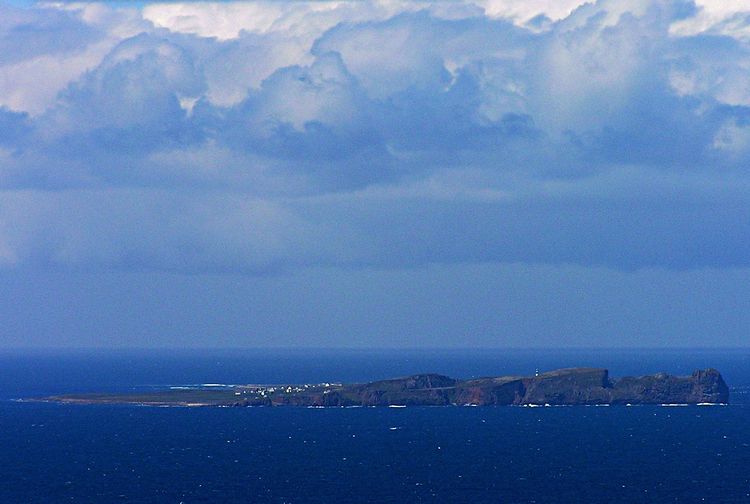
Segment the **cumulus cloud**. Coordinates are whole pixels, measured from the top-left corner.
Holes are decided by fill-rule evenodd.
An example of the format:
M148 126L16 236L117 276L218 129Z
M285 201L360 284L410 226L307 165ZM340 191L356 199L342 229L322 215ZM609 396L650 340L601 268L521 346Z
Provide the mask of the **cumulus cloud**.
M462 2L287 2L152 4L139 8L114 8L99 4L48 4L24 9L4 7L0 31L0 259L7 267L27 264L60 267L262 272L324 264L401 266L440 262L512 262L597 264L617 268L747 266L750 129L750 65L744 5L722 6L684 1L510 2L469 0Z
M750 15L750 2L746 0L736 0L732 2L716 2L709 0L696 0L695 5L696 12L692 15L676 22L670 28L671 33L678 36L688 36L700 34L710 34L725 35L735 38L746 39L750 34L750 30L748 26L748 15Z
M0 106L6 106L15 110L38 114L54 104L57 93L76 80L85 72L98 64L119 41L142 32L147 24L132 12L115 11L98 4L78 5L74 4L58 5L42 5L36 8L28 9L0 5L0 81Z

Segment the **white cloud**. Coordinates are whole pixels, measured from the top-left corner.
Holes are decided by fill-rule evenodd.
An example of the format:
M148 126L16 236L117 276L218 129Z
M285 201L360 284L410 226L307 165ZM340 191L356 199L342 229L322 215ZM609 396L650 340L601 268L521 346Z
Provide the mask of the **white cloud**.
M81 267L264 271L308 265L409 265L435 262L476 261L602 264L621 268L747 265L746 216L737 212L746 202L750 107L750 48L742 35L697 36L675 29L676 23L708 15L683 2L602 0L582 5L577 2L402 3L396 2L157 4L121 11L95 4L61 5L3 20L0 48L22 48L0 59L0 192L0 262ZM542 12L549 20L526 26ZM716 23L700 32L716 33ZM737 12L720 14L735 21Z
M585 0L529 0L520 2L513 0L479 0L476 3L483 7L487 15L491 17L498 18L510 19L519 24L525 24L532 19L538 16L542 15L554 21L566 18L572 12L577 8L587 3Z
M242 32L261 34L278 31L297 36L307 36L320 33L337 22L335 17L323 24L305 23L305 17L315 18L316 13L326 13L340 9L346 3L332 2L287 2L260 1L256 2L221 3L174 3L145 5L142 16L157 26L166 28L172 31L226 40L239 37Z
M303 130L306 124L314 121L336 127L345 126L356 119L358 115L356 91L351 78L337 54L323 54L310 67L300 68L292 68L278 74L268 81L266 88L257 100L257 105L254 122L254 127L260 130L269 127L273 128L279 123L288 123L298 130ZM289 100L292 95L295 99Z
M273 33L264 36L246 35L218 46L206 56L203 62L207 87L206 97L211 103L223 107L232 107L246 98L250 90L258 90L262 82L280 68L296 65L310 65L314 58L309 52L311 41L287 36L277 33Z
M724 35L737 38L747 39L750 35L750 23L747 22L750 15L750 0L717 1L713 0L694 0L698 10L697 14L674 22L670 28L670 33L675 36L692 36L704 33L711 33Z
M27 43L28 56L20 56L6 63L0 62L0 105L18 111L28 112L34 115L40 114L54 104L57 94L88 71L98 65L111 50L122 40L142 32L147 26L140 18L135 10L114 10L100 4L41 4L41 10L20 10L20 18L15 24L7 23L8 37L15 37L19 28L47 23L47 19L55 16L62 10L57 26L33 30ZM45 39L49 40L50 48L45 52L34 51L33 45L46 46Z
M241 37L242 33L258 34L283 33L287 36L311 42L327 30L343 22L367 22L387 19L399 13L429 10L440 18L466 17L478 14L478 10L461 2L440 2L377 0L364 2L355 0L332 1L292 1L288 2L262 0L245 2L230 2L158 3L146 5L143 10L143 17L158 26L175 32L192 34L204 37L214 37L223 41Z
M714 139L713 148L730 153L733 156L740 156L747 153L750 149L750 125L739 125L736 120L729 120L718 131Z
M66 90L59 98L61 106L52 110L46 118L45 124L51 136L62 135L99 127L127 128L139 126L157 128L167 127L186 115L180 103L180 97L197 97L203 92L203 78L194 66L191 57L182 47L154 36L143 34L126 40L113 49L99 65ZM148 133L146 128L142 133L145 137Z
M54 104L58 93L71 83L77 80L87 71L95 67L112 49L114 45L114 41L104 41L87 47L80 53L67 56L51 55L44 55L0 67L0 104L13 110L28 112L34 115L40 114Z

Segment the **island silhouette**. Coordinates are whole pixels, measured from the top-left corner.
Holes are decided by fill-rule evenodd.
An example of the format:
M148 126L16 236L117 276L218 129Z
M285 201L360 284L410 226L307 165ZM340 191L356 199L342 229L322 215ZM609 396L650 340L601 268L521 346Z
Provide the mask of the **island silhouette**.
M714 369L697 370L688 376L677 376L664 373L634 377L611 378L607 369L597 368L567 368L526 376L501 376L461 380L438 374L428 373L366 383L345 384L336 383L255 385L236 385L208 384L168 387L161 389L129 393L94 393L55 395L33 400L67 403L92 404L100 403L163 406L296 406L304 407L409 406L491 406L630 405L654 404L669 405L687 404L702 405L729 403L729 390L720 373Z

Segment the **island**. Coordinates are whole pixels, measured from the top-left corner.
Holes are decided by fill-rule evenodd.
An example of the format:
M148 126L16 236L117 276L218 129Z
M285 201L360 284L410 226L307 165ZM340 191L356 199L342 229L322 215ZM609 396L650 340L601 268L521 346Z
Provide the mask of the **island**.
M701 405L728 404L729 390L720 373L714 369L697 370L689 376L676 376L664 373L635 377L610 378L608 370L597 368L567 368L525 376L504 376L459 380L438 374L421 374L367 383L351 384L334 383L270 385L235 385L207 384L187 386L173 386L160 389L128 393L66 394L33 399L39 401L82 404L133 404L151 406L237 406L359 407L368 406L401 407L410 406L549 406L572 405Z

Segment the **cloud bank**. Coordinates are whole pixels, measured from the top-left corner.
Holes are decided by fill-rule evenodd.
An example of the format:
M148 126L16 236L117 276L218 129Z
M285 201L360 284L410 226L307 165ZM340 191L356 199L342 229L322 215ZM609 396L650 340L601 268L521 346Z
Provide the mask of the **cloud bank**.
M0 268L23 267L265 273L304 267L410 267L433 263L493 263L571 264L628 269L750 267L750 2L732 2L732 8L691 1L467 2L288 2L149 4L141 8L115 8L100 4L42 4L26 9L0 5Z

